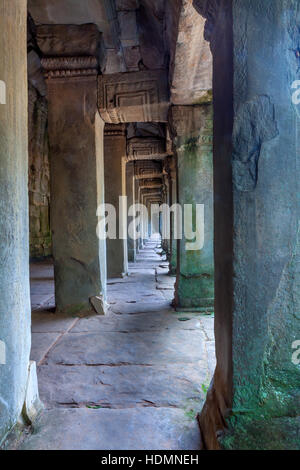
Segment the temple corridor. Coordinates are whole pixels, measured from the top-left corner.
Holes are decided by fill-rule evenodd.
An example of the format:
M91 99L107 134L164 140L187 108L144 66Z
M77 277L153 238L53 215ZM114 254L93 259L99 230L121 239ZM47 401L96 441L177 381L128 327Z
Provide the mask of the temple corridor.
M0 0L0 293L0 449L187 450L300 450L300 208L299 199L300 163L300 0Z
M170 306L174 293L174 277L168 275L168 264L161 255L160 240L149 240L137 256L136 263L130 263L129 275L123 279L112 279L108 281L108 300L110 308L107 316L73 317L51 313L54 303L54 288L52 266L48 262L36 263L31 266L31 295L33 308L32 345L31 359L38 363L38 376L40 397L46 407L35 427L34 435L29 435L21 445L21 449L105 449L109 450L142 449L199 449L200 437L196 416L201 410L215 366L213 316L175 312Z

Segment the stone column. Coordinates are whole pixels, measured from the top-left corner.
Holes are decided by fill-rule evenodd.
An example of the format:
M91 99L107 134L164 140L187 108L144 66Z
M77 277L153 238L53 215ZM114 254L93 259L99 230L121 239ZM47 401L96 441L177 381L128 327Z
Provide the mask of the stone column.
M31 342L31 318L29 276L29 224L28 201L28 133L27 122L28 104L26 54L27 32L26 24L27 14L27 0L1 0L0 6L0 133L0 291L0 442L15 424L23 411L25 418L31 420L37 407L37 385L35 364L29 362Z
M184 233L184 224L182 224L183 238L179 243L178 264L175 298L177 310L212 311L214 304L214 271L213 248L213 175L212 152L212 106L208 104L196 106L172 106L170 113L170 120L173 136L174 147L177 155L178 167L178 201L185 215L188 211L184 209L184 205L191 205L193 209L193 231L195 233L196 205L204 205L204 245L200 250L196 244L190 246L194 240L187 240Z
M162 196L162 203L170 207L170 187L169 174L169 170L167 162L165 161L163 177ZM170 238L167 238L162 240L162 246L165 253L168 261L169 261L170 257Z
M140 214L140 234L141 234L140 238L138 242L139 249L142 250L144 247L143 239L144 229L144 214ZM138 198L139 204L144 204L143 199L143 192L141 188L139 186L139 193Z
M140 195L139 180L137 179L135 179L135 203L137 204L139 203L139 199ZM139 237L136 241L136 254L137 252L137 255L140 250L140 239ZM138 232L139 231L139 227L137 227Z
M127 162L126 169L126 187L127 195L128 209L135 204L135 173L134 162ZM128 262L135 262L136 258L136 240L131 239L128 235L127 247L128 249ZM128 217L128 226L133 222L133 217Z
M293 0L281 1L221 0L217 2L207 2L207 11L202 2L195 2L201 14L207 17L206 37L211 43L214 66L214 165L216 294L215 317L217 368L200 420L205 446L210 449L299 449L300 370L299 365L300 319L300 249L299 173L300 111L296 93L299 88L299 25L300 13L299 2Z
M128 272L127 247L127 240L122 238L122 230L124 230L124 224L122 229L121 224L126 222L126 229L127 225L125 218L125 208L119 206L120 196L126 196L126 126L123 124L106 124L105 129L105 143L104 147L105 169L105 202L114 206L117 218L117 237L115 240L111 239L107 239L107 266L108 278L117 278L126 276Z
M97 208L103 202L104 190L103 167L103 123L97 112L97 86L98 64L96 56L101 35L95 25L70 26L66 25L37 27L37 38L39 46L44 55L42 62L47 78L49 113L49 133L51 184L51 221L55 275L55 290L57 310L72 314L93 310L104 314L105 306L106 273L105 262L105 240L99 240L96 232L98 223Z
M171 212L171 227L170 250L170 258L169 262L170 268L169 275L176 275L177 271L177 247L178 241L175 237L175 223L176 221L174 212ZM169 161L170 185L170 203L171 207L177 204L177 163L176 158L174 155Z

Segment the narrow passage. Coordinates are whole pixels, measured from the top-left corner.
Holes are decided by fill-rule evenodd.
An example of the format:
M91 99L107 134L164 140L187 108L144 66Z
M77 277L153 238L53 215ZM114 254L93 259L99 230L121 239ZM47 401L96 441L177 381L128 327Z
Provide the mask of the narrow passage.
M200 448L201 442L196 416L203 404L206 390L215 369L213 322L214 317L176 312L170 306L174 293L175 278L168 275L168 265L161 255L160 241L150 240L138 255L136 263L131 263L129 276L123 279L112 279L108 281L108 291L110 310L108 315L80 318L53 314L54 300L53 273L51 263L35 263L31 270L31 286L33 311L32 358L37 362L40 397L46 407L33 430L20 444L21 449L60 449L99 450L148 449L195 450Z

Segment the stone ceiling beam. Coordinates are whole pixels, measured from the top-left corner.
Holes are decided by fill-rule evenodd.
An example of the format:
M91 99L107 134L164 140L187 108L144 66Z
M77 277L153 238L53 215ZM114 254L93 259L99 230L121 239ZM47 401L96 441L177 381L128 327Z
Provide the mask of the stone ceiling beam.
M165 141L164 139L156 138L133 138L127 141L127 157L128 161L141 160L163 160L167 155Z
M145 71L98 76L98 104L100 115L105 122L115 124L121 123L144 122L167 122L167 116L169 105L167 70L159 70L155 71Z
M147 181L142 181L140 184L140 189L148 189L146 188L153 189L161 189L163 188L163 184L162 179L160 182L159 180L157 181L145 180Z
M158 172L154 172L150 173L145 172L145 173L137 175L134 177L138 180L152 179L161 178L163 177L163 173Z

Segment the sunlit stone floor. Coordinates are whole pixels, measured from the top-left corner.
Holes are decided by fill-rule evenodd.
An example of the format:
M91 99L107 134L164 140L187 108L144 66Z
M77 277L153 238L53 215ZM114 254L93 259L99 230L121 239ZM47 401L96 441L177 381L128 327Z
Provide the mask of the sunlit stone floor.
M174 312L170 305L173 297L175 278L168 276L167 264L159 254L161 250L157 241L149 241L139 254L136 263L130 265L130 275L124 279L113 279L108 281L108 290L110 309L108 316L94 316L86 318L70 317L53 314L54 300L53 269L51 263L34 263L31 268L31 285L33 314L32 337L32 359L37 362L40 396L45 406L44 411L31 431L18 446L23 449L56 449L101 450L148 449L193 450L201 448L201 441L196 416L201 409L215 365L213 327L213 317L190 313Z

